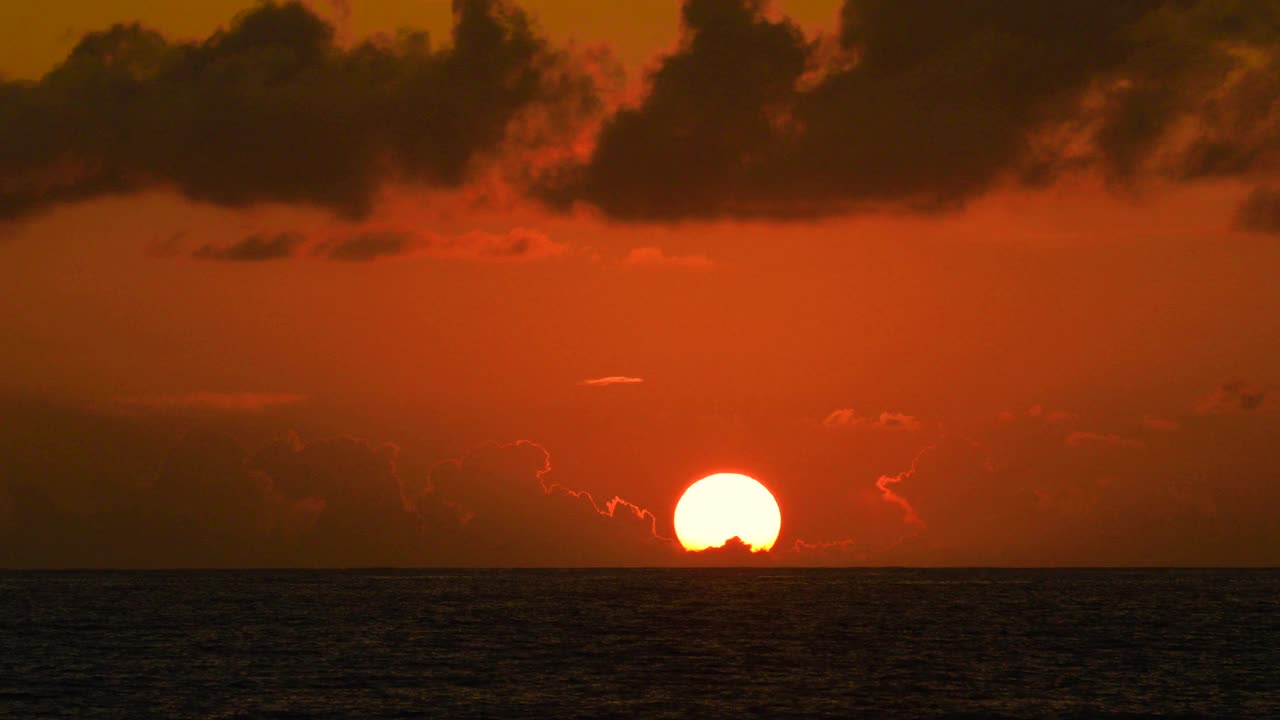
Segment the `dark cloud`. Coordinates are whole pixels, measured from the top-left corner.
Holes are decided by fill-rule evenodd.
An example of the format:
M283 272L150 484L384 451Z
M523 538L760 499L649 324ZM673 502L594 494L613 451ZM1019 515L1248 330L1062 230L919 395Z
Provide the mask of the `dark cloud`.
M413 239L405 233L393 232L373 232L363 233L320 247L318 252L328 259L347 262L365 262L381 258L403 255L413 247Z
M1222 384L1198 400L1195 405L1196 411L1203 414L1217 414L1255 410L1262 406L1267 393L1264 388L1238 380L1232 380Z
M366 216L387 181L456 188L471 179L481 160L554 206L594 205L615 219L639 221L718 217L804 218L885 206L927 212L953 208L1003 182L1045 185L1063 173L1088 168L1124 188L1155 178L1177 181L1233 176L1264 180L1280 173L1280 6L1267 2L1084 0L1016 3L1005 0L846 0L835 35L807 38L794 23L767 14L764 0L687 0L683 6L684 39L651 73L644 99L604 116L588 159L568 160L604 110L597 60L549 46L520 9L500 0L456 0L453 44L439 51L419 32L345 47L335 42L333 28L298 2L267 2L201 42L173 42L137 24L84 36L66 60L39 82L0 82L0 219L13 219L58 203L157 186L174 187L192 199L233 206L262 202L312 203L353 218ZM1242 226L1264 230L1275 225L1270 195L1261 190L1239 211ZM396 254L388 237L352 239L334 259L362 259ZM637 259L664 259L646 250Z
M244 424L223 422L226 416L180 415L175 407L161 416L105 414L53 407L39 401L0 397L0 418L7 430L0 438L0 567L424 566L433 565L669 565L678 552L672 542L659 534L655 515L617 496L603 503L588 494L549 481L550 455L540 446L529 441L489 445L437 466L428 477L403 475L398 446L348 436L306 440L291 432L252 447L223 429Z
M770 160L777 156L780 131L777 124L794 103L794 87L808 64L809 49L799 28L786 21L774 22L761 17L759 1L689 0L682 11L687 34L679 51L665 59L650 77L650 94L640 107L622 109L605 123L590 163L553 180L560 186L547 189L550 197L568 201L580 196L614 216L626 218L674 218L708 214L741 204L769 191Z
M721 546L709 547L699 551L692 551L681 553L679 560L681 566L721 567L730 566L772 566L777 564L782 557L781 553L777 553L772 550L756 551L739 537L735 536L725 541Z
M1237 210L1235 221L1237 227L1249 231L1265 233L1280 233L1280 191L1267 188L1258 188L1253 190Z
M289 258L295 254L295 250L300 247L305 240L301 235L294 233L280 233L273 235L254 234L234 243L222 246L206 244L193 251L192 256L197 259L237 262L258 262Z
M549 481L551 471L550 454L540 445L525 440L514 443L484 446L456 460L443 463L433 470L427 482L414 496L419 507L447 506L456 520L452 529L460 557L467 564L544 565L667 565L679 554L673 541L659 535L655 515L619 497L600 503L590 494ZM534 525L530 518L540 518Z
M450 236L429 232L390 228L375 228L313 241L299 233L254 234L238 242L224 245L206 244L189 253L191 258L232 262L252 262L309 257L345 263L360 263L391 259L425 258L500 263L535 261L562 255L569 251L569 245L554 240L545 233L527 228L517 227L503 233L478 230ZM151 255L159 259L176 258L181 252L175 239L151 250Z
M567 101L591 105L591 82L565 80L574 75L565 56L547 47L521 10L498 0L455 0L453 42L447 50L433 50L425 34L404 32L393 40L370 40L349 48L335 44L333 28L299 2L264 2L201 42L173 42L135 23L84 36L63 63L38 82L0 82L0 219L13 219L56 203L159 185L175 187L192 199L234 206L267 201L315 204L352 217L366 215L382 182L391 178L434 186L456 186L464 182L475 157L500 145L509 122L526 106Z
M867 204L889 204L923 211L950 208L1006 178L1039 185L1072 168L1099 167L1115 182L1129 184L1148 172L1179 180L1280 170L1274 163L1280 146L1276 42L1280 35L1280 10L1272 3L1164 2L1157 0L1100 0L1022 3L982 0L939 3L919 0L850 0L843 6L838 39L807 40L793 24L768 18L759 0L688 0L684 7L685 40L652 74L646 100L607 119L590 161L549 178L543 191L555 202L586 201L623 220L666 220L727 215L789 217L847 212Z

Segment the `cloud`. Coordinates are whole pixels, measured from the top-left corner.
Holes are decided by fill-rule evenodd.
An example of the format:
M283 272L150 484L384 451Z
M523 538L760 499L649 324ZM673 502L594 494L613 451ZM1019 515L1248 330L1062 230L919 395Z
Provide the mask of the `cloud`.
M526 441L487 445L434 467L428 475L405 475L399 446L346 435L308 440L291 432L251 447L219 428L236 424L221 415L178 423L173 417L129 416L57 408L41 403L0 398L0 418L19 420L0 440L0 567L329 567L463 565L670 565L680 550L661 534L656 515L635 503L610 494L608 500L550 479L550 455L540 445Z
M846 565L865 562L867 556L864 549L858 541L851 538L831 541L808 541L796 538L785 559L795 561L806 566L825 564Z
M667 255L658 247L638 247L630 250L623 260L623 264L630 267L643 268L656 268L665 267L698 270L707 270L714 267L715 263L705 255L699 253L684 255Z
M744 542L741 538L734 536L725 541L722 545L708 548L698 551L684 551L679 558L679 564L683 566L711 567L776 566L780 555L770 550L755 551L751 545Z
M287 393L223 392L196 391L180 394L141 395L122 396L116 399L116 403L123 406L161 412L204 411L235 413L260 413L273 408L300 404L309 400L306 395Z
M527 228L515 228L505 233L474 231L452 238L432 238L429 244L428 254L454 258L493 262L515 262L548 258L564 254L568 249L567 245L553 240L545 233Z
M496 565L600 565L669 564L677 551L673 541L660 535L654 514L617 496L604 503L597 502L591 493L550 481L550 454L539 444L524 440L511 443L485 445L459 458L436 465L424 486L411 496L420 508L445 504L456 521L442 527L458 558L469 564Z
M158 567L407 566L832 564L989 565L1101 564L1276 565L1280 534L1273 509L1280 503L1275 445L1280 415L1268 413L1187 422L1175 443L1152 445L1152 452L1122 452L1096 440L1097 452L1067 446L1059 429L1042 423L986 424L980 441L945 433L914 454L907 470L882 472L879 458L850 479L845 455L836 460L837 484L796 485L783 512L789 536L771 551L742 559L723 553L692 557L663 535L670 519L573 477L556 478L547 448L529 441L487 444L421 472L395 444L345 436L306 439L294 433L249 441L226 430L260 426L263 419L220 414L189 418L170 415L100 413L0 394L0 567ZM822 542L793 539L814 531L816 505L835 510L822 536L848 538Z
M340 262L367 262L386 259L434 258L500 263L533 261L564 255L568 250L568 245L552 240L546 233L518 226L504 233L477 230L454 236L446 236L428 232L417 232L402 230L371 230L319 243L312 250L313 256Z
M843 408L830 412L822 422L823 426L832 429L852 429L895 430L913 432L921 430L924 426L916 417L898 412L882 411L876 419L864 418L851 408Z
M1243 202L1236 212L1235 221L1236 226L1245 230L1264 233L1280 233L1280 191L1267 188L1258 188L1253 190Z
M586 379L579 382L579 385L591 387L603 387L615 385L639 384L644 382L643 378L623 376L606 376L601 378Z
M640 101L608 109L600 54L552 47L521 9L502 0L456 0L452 43L435 48L423 32L344 44L317 14L293 0L262 3L202 41L173 41L134 23L83 36L63 63L38 82L0 82L0 219L20 218L58 204L157 187L174 188L193 200L237 207L266 202L318 205L350 218L366 218L390 182L454 189L492 173L560 209L586 203L623 222L728 217L797 219L883 209L935 212L952 209L1004 182L1039 187L1068 172L1095 172L1120 189L1155 179L1177 182L1233 176L1263 183L1280 175L1280 51L1280 21L1269 3L1082 0L1023 3L913 3L894 0L846 0L836 33L807 38L795 23L768 13L765 0L687 0L682 7L683 37L677 49L655 60ZM1274 191L1259 189L1239 209L1237 224L1254 231L1275 228ZM368 257L374 248L353 240L351 259ZM703 265L690 255L661 263Z
M414 246L414 240L410 235L392 231L385 232L368 232L357 234L327 245L317 248L317 253L328 259L345 262L366 262L381 258L394 257L406 254Z
M349 218L368 215L383 184L394 180L434 187L457 187L468 180L477 161L503 144L509 124L532 106L547 114L557 107L595 107L594 81L577 71L573 61L536 34L525 12L501 0L456 0L452 44L436 51L424 33L413 32L346 45L336 42L334 29L299 1L267 1L245 12L203 41L172 41L138 24L122 25L83 36L65 60L37 83L0 81L0 219L19 218L55 204L160 186L175 188L193 200L234 207L272 201L325 207Z
M1101 433L1082 431L1074 431L1067 435L1063 442L1070 447L1105 446L1117 447L1140 448L1145 447L1145 443L1138 439L1125 437L1111 433Z
M934 446L929 446L914 458L910 468L894 475L881 475L875 483L875 487L880 491L884 500L901 508L903 513L903 519L906 524L925 529L926 525L908 499L894 491L893 486L911 478L916 473L918 461L925 453L933 450Z
M1261 407L1266 397L1266 390L1260 387L1252 385L1240 380L1232 380L1222 384L1209 393L1199 399L1195 404L1195 411L1201 414L1219 414L1243 411L1252 411Z
M1151 176L1177 180L1276 172L1280 135L1279 88L1274 84L1280 23L1267 3L1164 2L911 3L894 0L849 0L843 4L837 38L806 39L795 24L768 15L761 0L689 0L683 7L684 40L650 72L648 94L639 105L622 108L606 120L589 161L554 174L540 190L554 203L589 202L618 220L643 221L720 217L792 218L847 213L879 205L928 212L953 208L1003 181L1042 186L1064 172L1093 168L1120 186Z
M238 262L257 262L289 258L305 240L301 235L294 233L280 233L273 235L251 235L238 242L221 246L207 244L198 248L192 253L192 257L198 259Z

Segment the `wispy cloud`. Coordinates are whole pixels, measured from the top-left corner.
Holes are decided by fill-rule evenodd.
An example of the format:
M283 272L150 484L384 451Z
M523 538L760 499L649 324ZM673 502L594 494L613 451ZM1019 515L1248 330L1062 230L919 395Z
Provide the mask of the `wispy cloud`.
M606 376L592 379L585 379L579 382L579 385L591 387L602 387L614 385L639 384L644 382L644 378L624 376Z
M657 247L648 246L633 248L622 261L625 266L636 268L670 268L694 270L708 270L715 267L715 263L706 255L699 253L680 255L667 255L662 249Z
M198 248L192 253L192 257L197 259L230 262L258 262L285 259L294 255L296 250L306 241L299 233L283 232L276 234L254 234L236 242L224 245L206 244Z
M923 425L919 419L913 416L899 412L883 411L876 418L861 417L853 408L842 408L831 412L822 422L823 426L833 429L854 429L893 430L913 432L923 429Z

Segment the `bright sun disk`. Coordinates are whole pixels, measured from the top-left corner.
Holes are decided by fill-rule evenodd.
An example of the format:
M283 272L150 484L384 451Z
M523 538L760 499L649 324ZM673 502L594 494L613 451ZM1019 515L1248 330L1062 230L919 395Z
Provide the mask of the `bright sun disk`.
M717 473L698 480L683 493L675 509L674 522L677 539L686 550L695 551L721 546L735 535L755 551L771 550L780 532L781 516L779 507L774 497L764 485L749 476L735 473Z

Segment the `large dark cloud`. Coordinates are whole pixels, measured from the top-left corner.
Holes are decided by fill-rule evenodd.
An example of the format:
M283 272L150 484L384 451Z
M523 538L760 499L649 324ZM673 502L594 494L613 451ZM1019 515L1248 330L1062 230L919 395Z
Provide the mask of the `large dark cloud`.
M1267 233L1280 233L1280 192L1269 188L1257 188L1248 196L1238 209L1235 220L1238 227L1249 231Z
M239 438L244 426L201 415L118 415L55 407L38 400L0 396L0 418L7 430L0 438L0 567L134 567L638 565L671 564L676 546L657 534L655 517L617 497L605 503L547 480L551 456L532 441L488 445L436 467L429 476L405 477L397 446L348 436L306 440L292 433L250 443Z
M667 565L677 557L674 543L658 534L654 515L617 497L601 503L589 494L559 485L547 479L552 470L549 453L537 443L521 441L482 447L458 459L442 463L433 470L427 482L414 494L421 513L429 517L442 502L456 522L436 525L451 535L462 555L457 560L467 564L547 565ZM541 518L531 526L530 517Z
M193 257L200 259L236 262L258 262L288 258L292 256L296 249L306 240L298 233L280 233L273 235L256 234L248 236L237 242L224 246L218 246L210 244L202 245L192 253Z
M193 199L233 206L265 201L317 204L353 217L366 214L381 183L390 178L440 187L464 183L474 158L501 143L508 124L525 106L570 100L592 103L590 82L568 82L568 63L536 34L524 12L499 0L455 0L453 42L447 50L433 50L424 34L403 33L393 41L366 41L349 49L335 44L333 28L299 2L265 2L202 42L172 42L136 23L86 35L63 63L38 82L0 82L0 219L19 217L55 203L160 185L175 187Z
M849 0L842 9L837 49L805 38L793 24L766 16L761 0L688 0L684 6L685 40L653 73L649 95L639 106L622 110L606 122L591 160L548 179L545 193L555 201L587 200L619 219L642 220L721 216L808 216L846 212L870 203L926 210L951 207L1005 179L1038 185L1072 168L1094 167L1118 183L1130 184L1150 175L1174 179L1275 172L1280 130L1275 105L1280 95L1275 44L1280 35L1280 11L1274 3L1162 2L1158 0L1093 0L1064 2Z
M501 0L456 0L453 44L434 51L422 33L342 47L330 26L298 2L261 4L203 42L172 42L136 24L86 35L63 63L37 83L0 82L0 219L20 217L53 204L156 186L174 187L193 199L234 206L265 201L321 205L348 217L366 216L387 181L453 188L465 183L481 160L558 208L586 202L616 219L640 221L717 217L805 218L886 206L923 212L952 208L1000 183L1048 184L1064 172L1088 170L1126 189L1156 178L1176 182L1235 176L1266 185L1280 175L1280 10L1276 3L1203 0L954 0L846 0L835 35L807 38L793 22L767 14L765 0L687 0L683 6L684 40L652 70L643 100L605 116L589 158L565 161L602 104L593 72L537 35L525 13ZM1241 210L1240 224L1259 230L1271 226L1266 195L1258 195ZM351 245L349 260L395 254L385 239Z

